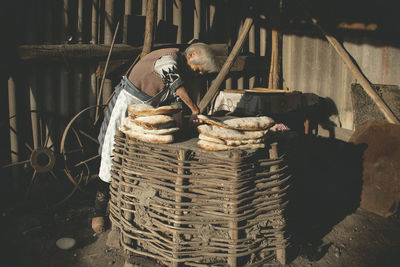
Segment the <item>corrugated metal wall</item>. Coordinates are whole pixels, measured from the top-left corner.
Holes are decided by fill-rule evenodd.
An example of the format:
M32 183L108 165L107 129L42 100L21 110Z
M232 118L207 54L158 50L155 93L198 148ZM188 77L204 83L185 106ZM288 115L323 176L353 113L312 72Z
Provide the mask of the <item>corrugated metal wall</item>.
M284 34L283 38L282 59L283 87L308 93L313 93L321 97L330 98L336 106L338 112L337 116L333 115L331 119L339 127L349 129L354 129L353 120L353 110L351 96L351 84L357 82L347 67L331 45L323 37L315 36L316 37ZM345 40L343 44L346 49L351 55L357 63L361 70L370 82L374 84L381 84L400 85L400 49L396 47L385 46L366 38L365 39L349 40Z

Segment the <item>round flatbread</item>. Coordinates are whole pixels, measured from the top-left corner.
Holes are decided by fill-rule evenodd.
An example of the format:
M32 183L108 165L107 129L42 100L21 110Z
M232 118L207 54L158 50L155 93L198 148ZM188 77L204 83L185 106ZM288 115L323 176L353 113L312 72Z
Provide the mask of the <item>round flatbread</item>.
M275 123L273 119L269 117L265 116L255 117L248 117L228 119L223 121L200 114L197 117L207 124L216 126L229 129L241 130L252 131L264 130L270 128Z
M203 134L199 134L198 138L201 140L207 141L213 143L225 145L225 141L221 139L213 137L208 136Z
M156 108L148 104L133 104L128 106L128 115L134 118L137 117L149 116L158 115L171 115L176 113L182 110L182 108L176 105L172 105L162 106Z
M132 130L121 129L122 132L126 135L132 138L146 142L151 143L172 143L174 140L174 136L172 135L164 135L148 134L140 133L136 131Z
M248 144L236 146L231 146L210 142L203 140L199 140L197 143L198 147L202 148L203 150L212 151L219 151L237 149L256 149L265 148L265 144L264 143L256 144Z
M256 131L242 131L231 129L224 128L213 125L202 124L204 125L198 125L197 129L199 133L211 137L226 140L240 140L257 139L262 138L267 134L268 130Z
M148 116L132 118L131 121L133 123L147 129L161 129L172 128L176 127L176 122L173 117L166 115L156 115L152 116Z
M131 118L129 117L125 117L127 118L124 118L122 125L120 128L121 131L133 130L134 131L145 134L149 134L162 135L171 134L181 130L177 127L162 129L148 129L134 123L133 123Z
M197 118L203 121L204 123L221 127L226 128L231 128L222 121L219 120L214 118L209 118L209 117L205 115L200 114L196 116L198 117Z
M270 128L275 123L273 119L269 117L265 116L262 116L258 117L248 117L229 119L224 121L224 124L234 129L250 131L254 131L263 130Z
M211 137L203 134L199 134L198 138L201 140L202 140L218 144L221 144L231 146L235 146L249 144L257 144L262 143L264 142L264 138L253 139L235 140L224 140L217 138Z

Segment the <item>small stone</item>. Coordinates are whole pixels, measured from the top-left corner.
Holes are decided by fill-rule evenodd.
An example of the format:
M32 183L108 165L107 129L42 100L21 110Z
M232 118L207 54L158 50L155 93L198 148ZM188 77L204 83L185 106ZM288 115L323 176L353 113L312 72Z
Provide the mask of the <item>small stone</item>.
M112 261L108 261L110 262L107 264L112 265L116 262L114 260L110 260Z
M61 238L56 241L56 246L61 249L66 250L71 249L76 243L75 239L66 237L62 238Z

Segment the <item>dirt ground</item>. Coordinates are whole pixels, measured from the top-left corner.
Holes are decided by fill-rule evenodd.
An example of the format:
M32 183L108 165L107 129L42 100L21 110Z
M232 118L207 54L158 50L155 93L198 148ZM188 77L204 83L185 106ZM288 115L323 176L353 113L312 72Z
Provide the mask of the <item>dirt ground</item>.
M384 218L367 211L358 208L360 200L362 165L360 166L360 151L355 147L345 143L316 138L302 141L308 150L294 148L302 153L293 155L296 160L301 159L302 170L297 170L293 187L291 215L288 219L289 231L291 235L291 246L287 252L287 266L297 267L304 266L400 266L400 216L396 215L390 218ZM89 186L86 194L78 193L63 207L54 211L34 208L14 202L2 202L0 218L1 228L0 267L48 267L52 266L59 267L113 266L117 267L124 266L126 255L120 250L106 246L109 229L103 234L93 234L90 223L94 190ZM73 237L77 243L71 250L61 250L55 244L60 237ZM143 258L133 258L134 266L156 266L156 262ZM275 261L270 266L280 266Z
M74 266L78 267L93 266L99 267L106 266L124 267L126 257L121 250L109 247L106 244L109 229L101 234L94 234L90 227L90 215L93 208L84 200L80 200L52 214L25 211L22 215L18 210L3 211L2 218L3 225L2 246L0 254L0 266L9 267L31 266L44 267L61 267ZM288 250L289 254L288 266L394 266L400 266L400 221L399 217L384 218L364 210L358 209L331 228L329 232L319 240L294 246ZM55 244L60 237L71 237L77 240L75 247L69 250L61 250ZM135 266L145 266L158 265L151 261L141 258L134 258ZM270 265L279 266L276 262ZM319 231L316 225L314 231Z

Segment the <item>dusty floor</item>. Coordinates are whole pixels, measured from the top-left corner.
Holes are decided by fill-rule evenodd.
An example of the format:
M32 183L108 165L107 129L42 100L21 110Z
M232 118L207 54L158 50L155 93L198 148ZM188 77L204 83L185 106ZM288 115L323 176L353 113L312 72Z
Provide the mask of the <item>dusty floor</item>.
M384 218L367 211L359 209L362 167L360 159L360 151L349 144L322 139L302 140L307 149L295 149L302 152L292 157L305 168L297 172L291 203L293 203L292 215L288 220L292 237L292 246L288 251L288 266L298 267L307 266L354 266L358 267L381 266L400 266L400 216L396 215L391 218ZM94 190L89 189L87 194L77 193L67 205L53 212L17 205L17 203L0 201L1 215L0 219L1 227L0 267L20 267L24 266L35 267L81 267L124 266L125 258L123 251L108 247L106 243L109 231L95 236L90 227L90 218L93 211L92 202ZM75 247L65 251L58 248L55 244L60 237L71 237L77 240ZM156 266L155 262L141 258L135 258L136 266ZM276 263L270 264L274 266L280 266Z
M26 211L23 215L16 210L5 211L2 215L3 228L2 239L2 248L0 254L0 266L8 267L33 266L48 267L53 266L58 267L77 266L75 267L94 266L98 267L107 266L124 266L125 259L122 251L107 246L106 242L109 230L104 233L96 235L91 231L89 220L92 209L87 201L82 200L71 204L58 212L51 214ZM290 251L288 266L400 266L400 218L394 218L386 219L361 209L357 209L355 213L350 214L337 224L320 240L316 240L312 243L306 243L293 247ZM72 237L78 242L73 249L65 251L58 248L55 244L56 240L62 237ZM156 265L149 260L141 259L136 259L137 266L145 266Z

